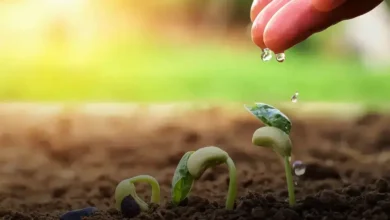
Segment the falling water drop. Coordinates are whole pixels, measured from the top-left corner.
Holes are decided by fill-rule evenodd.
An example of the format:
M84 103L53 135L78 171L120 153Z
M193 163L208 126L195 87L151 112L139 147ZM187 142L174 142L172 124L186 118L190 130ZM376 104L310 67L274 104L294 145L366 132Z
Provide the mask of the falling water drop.
M297 186L299 182L299 177L297 176L293 176L294 185L296 185Z
M283 53L280 53L276 54L276 60L279 62L284 62L285 60L285 54Z
M301 176L305 174L306 169L306 165L301 161L294 161L293 165L293 169L296 176Z
M298 100L298 96L299 94L297 90L291 98L291 102L296 103Z
M266 48L262 50L262 52L261 57L263 61L270 61L272 58L272 51L270 49Z

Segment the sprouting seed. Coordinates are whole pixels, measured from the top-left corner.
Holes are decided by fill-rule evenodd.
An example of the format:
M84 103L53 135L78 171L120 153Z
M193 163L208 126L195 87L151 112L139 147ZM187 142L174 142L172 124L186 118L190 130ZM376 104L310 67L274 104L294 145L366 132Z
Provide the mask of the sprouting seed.
M292 148L292 143L289 135L291 131L291 126L292 124L288 117L279 110L272 106L264 103L257 103L252 107L245 106L246 109L250 111L250 113L263 122L266 126L260 128L255 131L252 137L252 143L257 146L273 149L272 150L276 153L282 157L285 169L286 178L288 194L288 200L290 205L292 206L296 204L295 195L294 184L291 160Z
M158 182L154 177L147 175L140 175L128 179L122 180L117 186L115 190L115 205L118 211L120 211L125 217L130 218L137 216L140 212L149 210L149 205L145 202L137 195L135 186L134 184L138 182L145 182L150 184L152 189L151 203L158 204L160 203L160 186Z
M291 102L296 103L298 100L298 96L299 94L297 90L291 98Z
M217 147L210 146L208 147L201 148L196 151L190 151L184 154L177 167L172 180L172 201L175 205L179 205L184 199L186 199L192 188L194 181L199 179L208 168L214 167L220 164L226 163L228 167L229 171L229 184L228 193L225 205L226 209L230 210L234 209L236 195L237 193L237 174L235 166L233 160L229 157L228 153Z
M305 174L306 169L306 165L301 161L294 161L293 165L293 169L296 176L301 176Z

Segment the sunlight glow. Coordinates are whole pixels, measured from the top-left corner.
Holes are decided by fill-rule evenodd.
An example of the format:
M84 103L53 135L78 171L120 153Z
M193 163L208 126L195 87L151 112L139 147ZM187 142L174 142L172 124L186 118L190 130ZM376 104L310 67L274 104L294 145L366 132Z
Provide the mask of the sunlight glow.
M64 10L74 7L79 7L85 3L85 0L44 0L44 4L45 3L51 7L53 8L57 8L66 9Z
M70 66L85 66L100 62L101 57L105 56L108 50L116 50L118 42L128 42L138 38L144 40L145 36L139 31L140 27L145 27L142 19L134 15L137 10L132 7L130 3L126 1L127 5L122 5L115 1L83 0L21 0L17 1L0 1L0 60L7 60L7 63L14 63L14 65L27 64L45 66L56 65L69 67Z
M27 0L15 2L0 2L0 56L14 57L19 60L23 60L45 56L48 57L54 57L50 54L52 50L64 57L61 53L61 48L72 48L75 43L79 44L80 39L88 35L87 38L91 36L90 29L85 18L88 14L87 5L87 0ZM87 46L84 41L81 44Z

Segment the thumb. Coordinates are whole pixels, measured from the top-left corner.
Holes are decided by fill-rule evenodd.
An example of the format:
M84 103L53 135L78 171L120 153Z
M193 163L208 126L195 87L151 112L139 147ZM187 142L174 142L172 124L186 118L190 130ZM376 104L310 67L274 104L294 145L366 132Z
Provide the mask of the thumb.
M348 0L312 0L312 5L319 11L323 12L327 12L331 11L340 6Z

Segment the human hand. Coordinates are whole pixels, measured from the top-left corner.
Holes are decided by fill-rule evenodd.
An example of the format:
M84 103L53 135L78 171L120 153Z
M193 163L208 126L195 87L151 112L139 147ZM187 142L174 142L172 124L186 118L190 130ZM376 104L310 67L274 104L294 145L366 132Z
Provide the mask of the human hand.
M267 48L271 50L276 54L281 53L306 39L315 33L320 32L341 21L357 17L370 11L380 4L384 0L254 0L250 14L252 23L252 29L251 33L253 42L258 46L263 49Z

